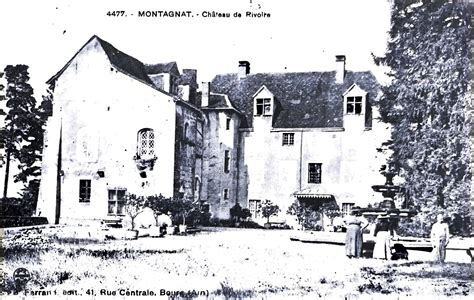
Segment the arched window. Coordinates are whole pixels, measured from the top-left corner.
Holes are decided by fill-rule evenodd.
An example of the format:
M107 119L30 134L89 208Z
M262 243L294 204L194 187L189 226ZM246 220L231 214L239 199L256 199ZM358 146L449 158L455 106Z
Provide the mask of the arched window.
M148 128L144 129L143 129L138 132L138 156L142 159L153 158L155 155L155 135L153 129Z

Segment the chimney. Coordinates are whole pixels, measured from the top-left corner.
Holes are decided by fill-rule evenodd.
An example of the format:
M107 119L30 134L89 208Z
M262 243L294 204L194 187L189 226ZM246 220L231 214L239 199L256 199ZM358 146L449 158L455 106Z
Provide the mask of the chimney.
M210 83L208 82L202 82L202 86L201 91L202 92L201 107L207 107L209 103L210 85Z
M342 84L344 82L345 72L345 63L346 59L345 55L336 55L336 83Z
M247 61L239 61L238 72L238 77L239 79L244 78L250 73L250 63Z

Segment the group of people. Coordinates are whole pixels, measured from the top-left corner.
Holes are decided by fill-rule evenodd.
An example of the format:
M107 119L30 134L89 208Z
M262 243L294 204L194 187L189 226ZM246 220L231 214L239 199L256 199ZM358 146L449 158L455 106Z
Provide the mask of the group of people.
M363 236L363 232L369 225L373 225L370 231L375 237L375 244L372 257L382 259L390 259L391 255L390 246L390 238L394 232L388 217L378 217L376 223L371 223L366 219L359 215L353 213L346 221L346 241L345 245L346 255L350 258L357 258L362 256Z
M370 231L371 235L375 236L375 243L372 257L379 259L392 259L391 242L391 237L395 235L395 223L387 216L378 216L375 223L371 223L359 214L353 214L345 220L347 230L346 235L345 251L347 256L350 258L357 258L362 256L363 238L363 232L369 225L373 225ZM449 228L442 215L441 214L437 216L437 221L433 226L431 232L431 242L436 261L443 263L446 256L446 247L449 241Z

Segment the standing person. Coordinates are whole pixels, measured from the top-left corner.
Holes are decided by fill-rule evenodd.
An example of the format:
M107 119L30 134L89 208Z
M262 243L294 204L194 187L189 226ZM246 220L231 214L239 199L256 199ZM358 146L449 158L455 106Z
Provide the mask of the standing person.
M431 235L431 243L433 248L435 261L442 263L444 263L446 255L446 247L449 241L449 225L445 222L442 214L438 214L437 218L437 222L432 226Z
M365 222L355 214L351 214L351 215L345 222L347 226L346 238L345 245L345 250L346 254L349 258L356 257L356 258L361 257L362 253L363 237L363 230L368 224L362 227Z
M373 258L382 259L388 259L391 257L390 244L390 239L391 235L390 230L390 224L389 220L387 216L378 216L377 219L377 223L374 231L375 239L375 244L373 252Z

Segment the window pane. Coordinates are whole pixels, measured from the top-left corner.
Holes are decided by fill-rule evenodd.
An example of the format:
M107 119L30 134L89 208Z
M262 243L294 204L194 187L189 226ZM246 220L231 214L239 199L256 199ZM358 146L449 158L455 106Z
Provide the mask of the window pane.
M113 201L109 201L108 204L108 214L115 214L115 203L117 203Z
M117 190L117 199L120 200L124 200L125 198L125 196L126 190Z
M117 201L117 215L123 215L124 213L124 209L125 201Z
M265 104L265 109L264 107L265 111L265 114L269 114L271 112L271 108L270 104Z
M258 115L262 115L263 113L263 104L257 104L256 107L256 114Z
M354 105L349 103L347 105L347 111L348 115L350 113L354 113Z
M116 195L116 190L108 190L108 198L109 200L116 199L115 197Z
M361 114L362 110L362 104L360 103L356 103L355 106L355 114Z

